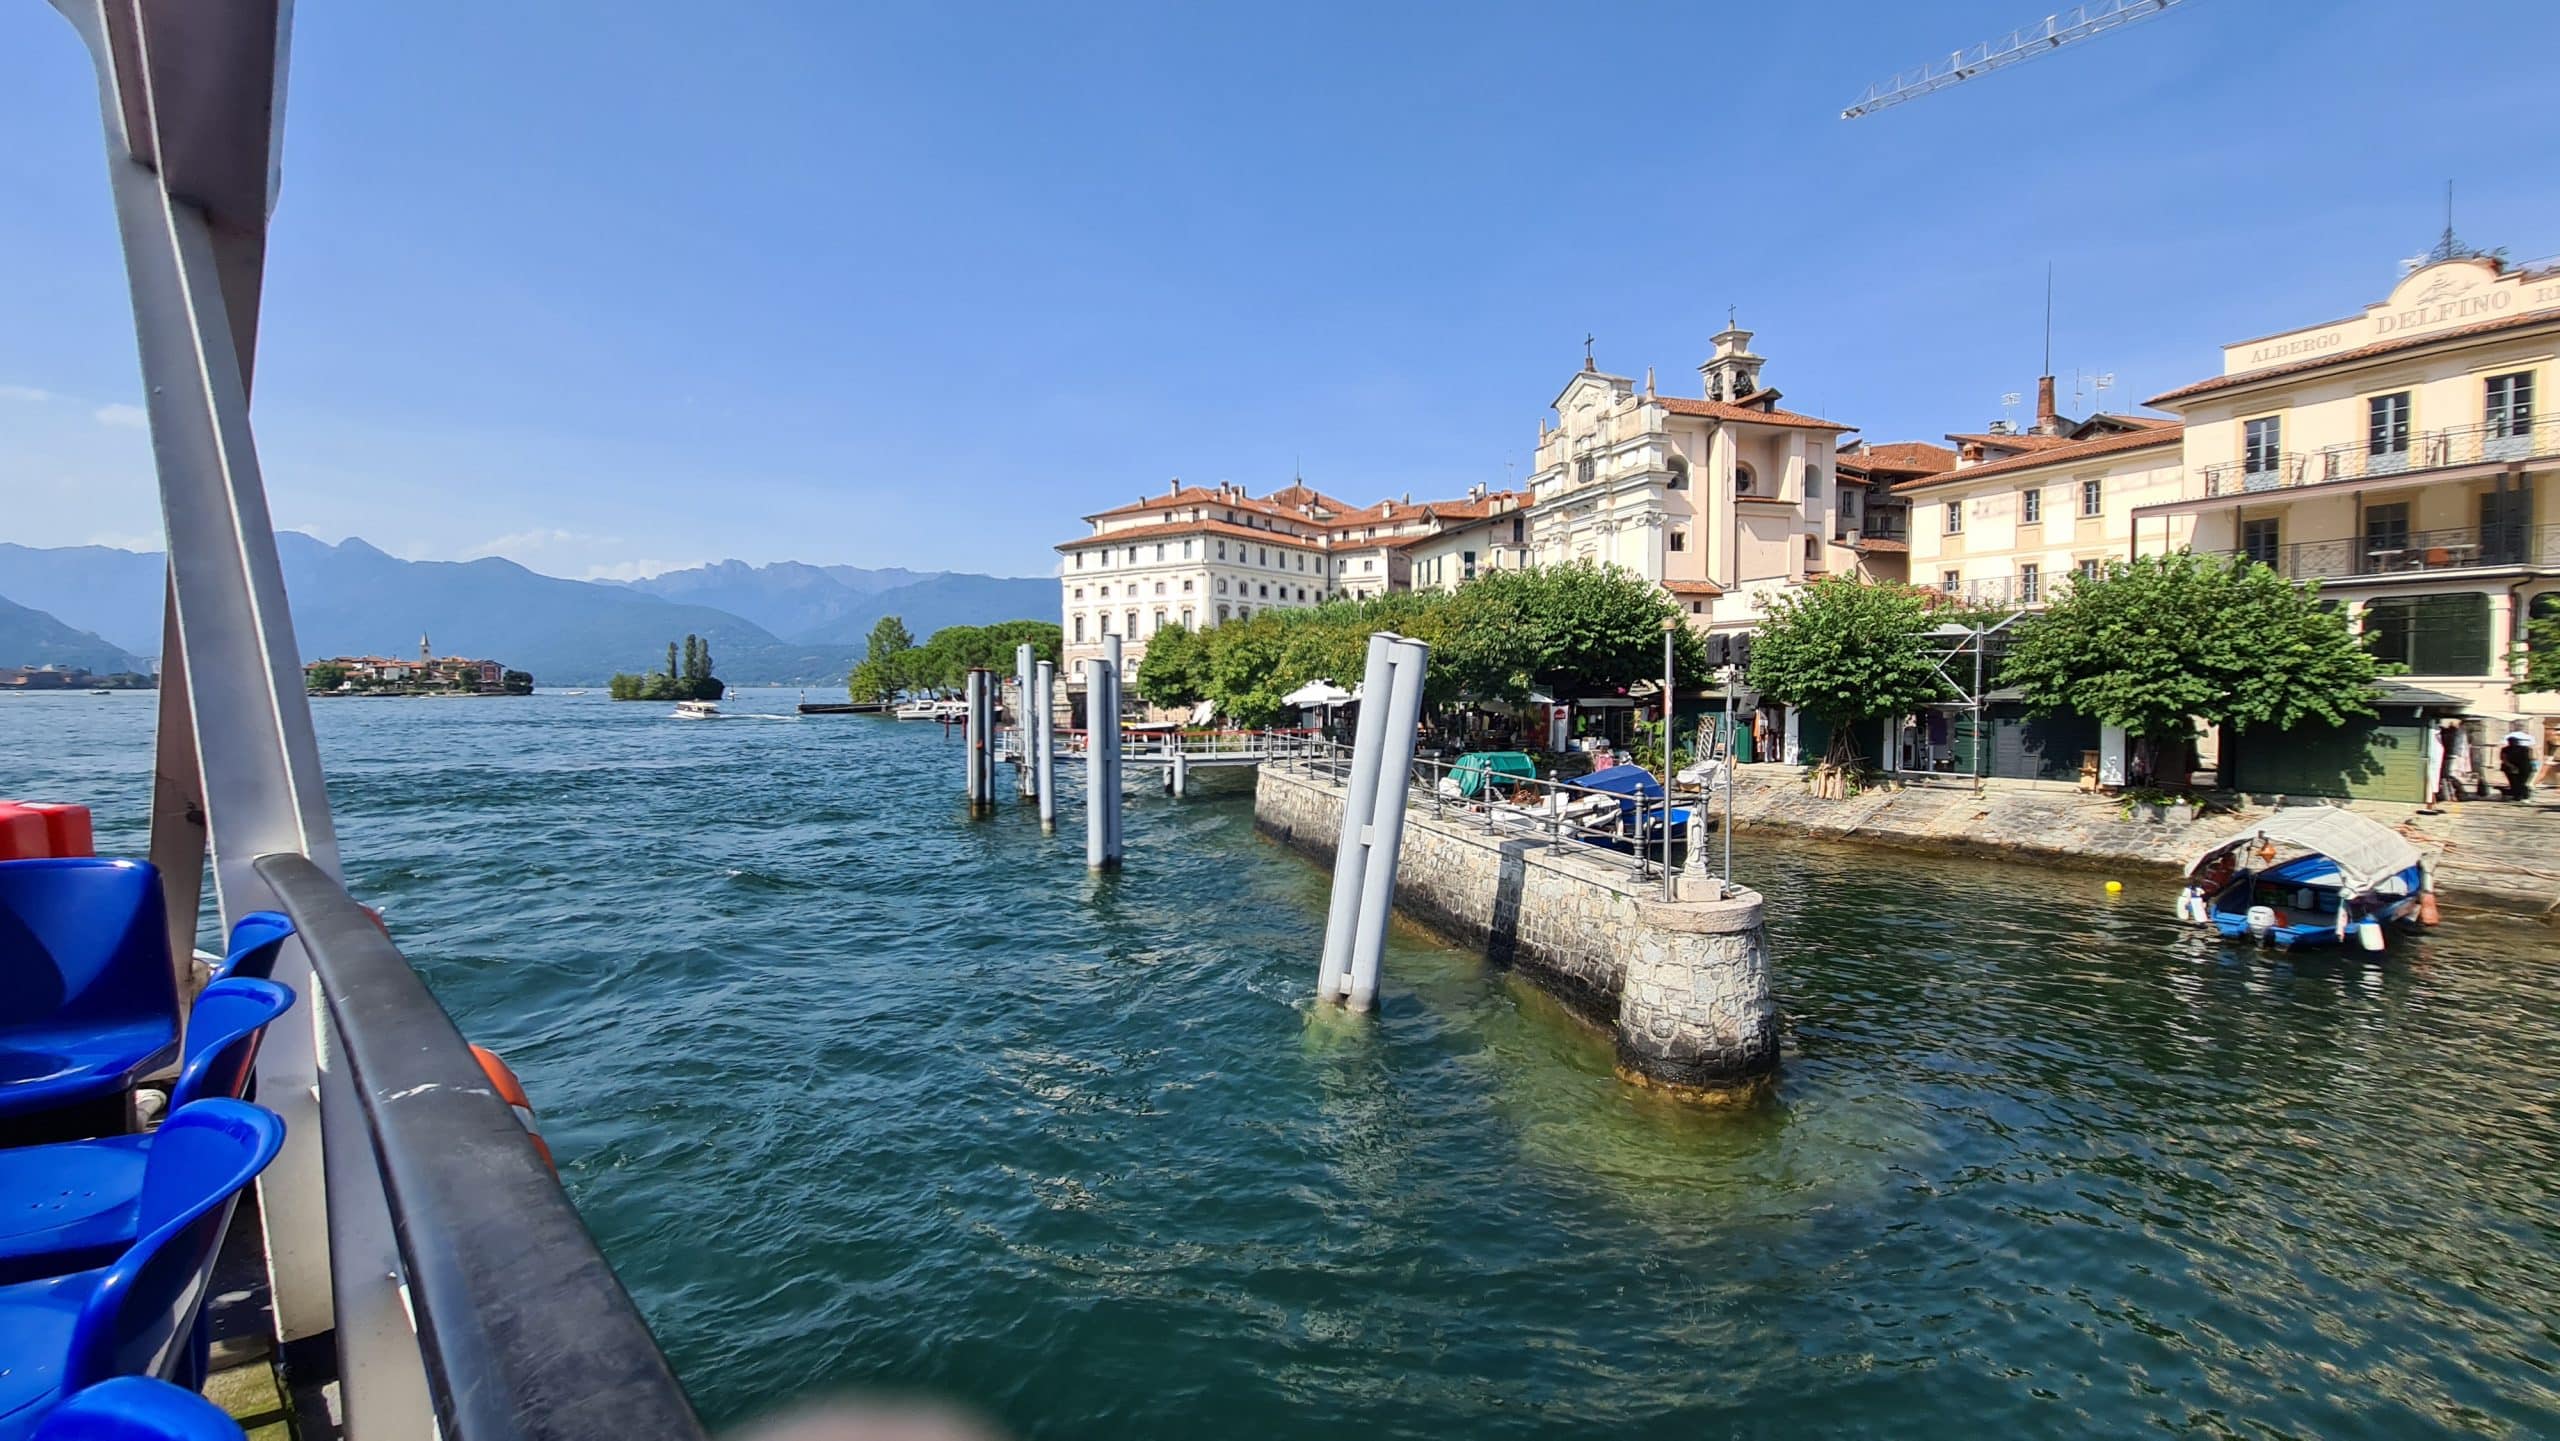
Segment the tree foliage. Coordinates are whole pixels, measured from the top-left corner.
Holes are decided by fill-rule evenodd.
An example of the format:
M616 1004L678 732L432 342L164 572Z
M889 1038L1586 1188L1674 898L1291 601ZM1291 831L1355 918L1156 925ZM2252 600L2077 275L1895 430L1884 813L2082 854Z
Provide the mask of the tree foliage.
M2517 677L2513 685L2514 693L2521 694L2560 691L2560 616L2540 616L2529 619L2526 626L2523 647L2509 655L2510 674Z
M1060 660L1063 646L1061 627L1054 622L1031 620L1004 621L984 626L953 626L940 629L918 646L899 617L889 616L874 624L865 658L848 677L848 691L855 701L887 700L902 694L926 694L960 689L968 670L980 667L1007 674L1013 670L1016 647L1026 641L1033 646L1035 659Z
M1836 748L1856 723L1877 717L1910 715L1934 702L1952 699L1945 679L1928 654L1927 634L1943 620L1922 594L1909 587L1831 575L1774 602L1752 641L1747 683L1762 696L1803 708L1831 723Z
M648 674L616 673L608 682L608 694L614 700L718 700L725 694L726 684L715 675L708 643L697 635L687 634L681 642L669 641L666 671Z
M890 615L876 622L868 637L865 658L854 669L848 679L848 691L853 702L874 703L892 699L904 688L906 656L914 647L913 638L901 617Z
M2019 622L2000 673L2001 684L2022 688L2032 715L2066 709L2123 729L2142 740L2184 740L2198 717L2230 728L2286 728L2309 722L2332 724L2373 713L2373 684L2383 667L2354 639L2343 616L2319 603L2316 585L2296 585L2261 563L2183 552L2109 563L2097 578L2068 583L2048 610Z
M1171 709L1214 700L1219 717L1235 725L1267 725L1291 718L1283 698L1313 680L1351 689L1363 680L1369 635L1385 630L1423 641L1433 648L1423 699L1434 710L1463 699L1521 701L1535 688L1562 697L1612 693L1660 673L1665 622L1681 618L1677 602L1642 578L1621 569L1582 565L1486 572L1453 592L1417 591L1334 601L1302 609L1272 609L1195 633L1168 628L1149 638L1134 687L1150 703ZM1679 673L1694 682L1704 676L1704 645L1684 624L1674 634Z

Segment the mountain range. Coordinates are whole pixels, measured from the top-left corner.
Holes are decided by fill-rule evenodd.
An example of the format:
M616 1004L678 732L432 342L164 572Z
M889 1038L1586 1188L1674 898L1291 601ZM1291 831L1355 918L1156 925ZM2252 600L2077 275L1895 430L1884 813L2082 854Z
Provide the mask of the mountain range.
M709 640L721 676L734 683L835 683L845 676L878 618L897 614L919 639L944 626L1054 616L1058 601L1054 580L784 563L758 567L730 560L627 583L572 580L542 575L500 557L461 562L406 561L354 538L335 545L295 531L276 537L303 658L343 654L407 654L425 633L438 653L492 657L550 684L598 684L616 670L647 670L662 663L667 642L690 632ZM163 555L97 546L42 548L0 543L0 640L0 664L92 664L61 654L81 634L110 651L148 657L159 652ZM67 637L20 617L21 613L60 625Z
M48 613L0 599L0 666L46 665L87 670L103 674L150 671L149 663L90 632L74 628Z

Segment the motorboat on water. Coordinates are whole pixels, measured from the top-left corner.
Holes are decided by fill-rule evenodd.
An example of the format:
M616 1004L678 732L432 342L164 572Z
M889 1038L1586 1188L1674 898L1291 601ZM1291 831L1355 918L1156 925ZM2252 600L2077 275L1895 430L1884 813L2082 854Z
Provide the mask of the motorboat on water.
M2414 921L2432 925L2435 910L2426 857L2401 833L2354 812L2330 806L2282 809L2197 852L2187 865L2177 907L2180 920L2213 927L2224 938L2287 948L2346 944L2351 933L2363 950L2383 950L2387 925Z
M705 700L679 700L672 714L674 718L703 720L720 718L720 712L716 702Z
M1566 819L1578 822L1577 839L1612 850L1652 852L1659 849L1666 818L1676 842L1685 835L1691 816L1687 807L1666 807L1662 783L1644 767L1625 763L1594 772L1575 783L1584 793L1565 807Z
M891 713L894 719L905 721L937 721L949 724L963 723L967 717L967 703L964 699L927 697L900 702Z

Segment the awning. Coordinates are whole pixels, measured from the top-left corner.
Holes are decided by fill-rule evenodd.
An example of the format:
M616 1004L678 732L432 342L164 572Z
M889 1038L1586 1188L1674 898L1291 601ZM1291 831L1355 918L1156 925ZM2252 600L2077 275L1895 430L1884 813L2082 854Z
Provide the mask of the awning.
M1347 703L1353 699L1353 694L1323 680L1315 680L1282 697L1282 705L1301 708L1332 707Z
M2191 876L2222 855L2264 843L2323 855L2335 863L2340 873L2342 889L2351 894L2367 892L2424 860L2419 850L2400 833L2363 816L2332 806L2282 808L2245 829L2198 852L2184 870Z

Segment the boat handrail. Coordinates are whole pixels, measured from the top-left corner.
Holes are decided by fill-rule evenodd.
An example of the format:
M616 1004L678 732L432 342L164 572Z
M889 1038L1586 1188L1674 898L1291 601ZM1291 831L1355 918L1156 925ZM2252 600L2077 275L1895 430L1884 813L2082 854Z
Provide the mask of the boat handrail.
M651 1332L523 1127L494 1090L460 1031L376 921L315 863L298 853L261 856L254 864L296 926L354 1080L393 1228L438 1427L448 1441L699 1441L706 1434Z

